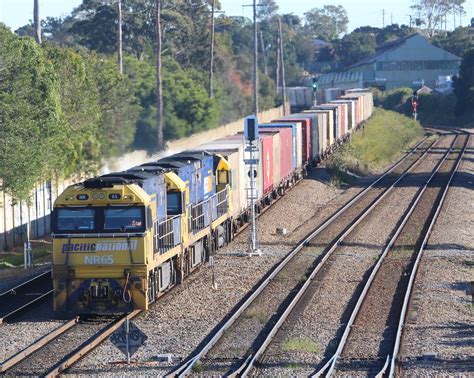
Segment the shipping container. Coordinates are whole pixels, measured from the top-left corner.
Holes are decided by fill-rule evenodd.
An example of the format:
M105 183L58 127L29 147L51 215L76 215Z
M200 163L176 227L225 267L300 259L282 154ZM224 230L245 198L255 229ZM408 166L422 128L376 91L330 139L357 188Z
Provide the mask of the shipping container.
M295 160L295 155L294 150L295 140L292 128L275 128L267 127L259 130L263 133L270 132L274 132L278 133L280 141L280 150L276 154L279 160L280 170L280 182L282 183L288 181L293 176Z
M333 101L329 104L333 105L337 105L339 108L340 122L341 120L340 127L340 138L344 138L348 133L348 125L349 119L348 115L349 111L348 106L346 103L342 103L335 101Z
M256 182L257 192L256 194L258 199L261 199L264 193L263 188L263 169L261 155L262 157L262 142L260 139L257 144L257 148L258 152L253 156L254 159L258 159L258 163L253 168L256 172ZM223 138L223 139L228 140L235 140L240 141L247 147L248 143L246 141L243 133L239 133L234 135ZM245 166L247 172L246 179L246 188L250 188L250 164ZM244 150L244 159L248 161L251 157L251 152L246 148Z
M302 159L303 165L310 163L311 157L311 121L308 117L299 118L294 115L289 116L283 117L272 121L272 123L288 123L286 122L292 123L296 122L301 124L302 136Z
M261 129L259 132L261 136L266 134L272 138L273 151L272 156L273 154L273 163L272 174L273 178L272 183L273 191L275 191L279 186L282 179L281 172L280 149L281 151L280 140L280 133L277 131L272 131L265 129Z
M329 147L328 132L330 120L330 114L327 112L319 112L317 113L316 113L318 120L319 142L320 158L324 156Z
M334 100L335 100L343 94L343 90L339 88L327 88L329 89L324 89L324 103L328 103Z
M259 124L259 128L279 128L281 127L286 128L290 128L292 129L294 141L293 140L294 163L294 170L298 172L301 171L302 165L302 128L300 123L271 123L269 124Z
M308 113L323 114L325 115L324 122L324 127L320 129L324 135L323 139L324 141L324 150L326 154L335 142L334 129L334 108L331 109L312 109L304 111L304 113Z
M317 161L321 153L322 153L320 143L320 126L318 120L318 115L313 113L296 113L289 116L289 118L294 117L295 119L302 118L310 120L310 141L309 145L310 149L310 161Z
M332 111L332 118L333 116L332 125L332 130L333 142L331 142L331 145L335 143L339 140L340 136L340 119L339 108L337 105L323 104L312 108L312 109L321 110L328 110Z
M260 134L261 150L260 158L262 165L262 176L263 196L266 196L273 191L273 186L273 137L270 135Z
M340 100L336 100L332 102L338 104L344 104L346 105L348 109L347 120L348 121L347 126L347 131L350 132L356 127L356 101L354 100L349 99L345 100L341 99Z

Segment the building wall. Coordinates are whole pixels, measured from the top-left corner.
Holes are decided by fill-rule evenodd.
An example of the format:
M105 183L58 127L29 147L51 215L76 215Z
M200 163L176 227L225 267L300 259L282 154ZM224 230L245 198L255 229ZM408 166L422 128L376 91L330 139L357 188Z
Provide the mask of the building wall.
M406 86L413 86L413 82L424 80L424 84L434 89L438 76L451 76L459 73L460 58L431 44L428 40L421 36L416 35L407 40L398 47L381 55L373 66L375 81L386 81L386 89L391 89ZM366 80L370 80L367 76Z

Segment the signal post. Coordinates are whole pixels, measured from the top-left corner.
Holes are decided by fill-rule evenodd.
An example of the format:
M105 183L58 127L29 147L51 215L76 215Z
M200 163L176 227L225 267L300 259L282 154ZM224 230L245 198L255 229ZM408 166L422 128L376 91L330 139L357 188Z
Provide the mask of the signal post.
M252 115L245 118L244 130L244 134L246 141L246 146L245 151L249 153L249 159L244 159L244 163L249 167L248 175L250 179L249 182L249 187L246 188L248 204L250 202L250 230L248 242L248 255L251 256L256 255L260 256L262 251L258 248L257 239L256 208L256 201L258 198L258 190L256 182L257 174L257 167L259 163L259 155L258 157L259 150L258 145L259 141L258 124L257 117Z

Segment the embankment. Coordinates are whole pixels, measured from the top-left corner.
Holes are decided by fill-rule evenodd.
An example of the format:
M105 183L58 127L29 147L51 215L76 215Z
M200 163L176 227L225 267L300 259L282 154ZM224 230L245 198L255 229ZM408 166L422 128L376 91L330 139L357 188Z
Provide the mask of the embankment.
M423 135L423 130L420 124L412 119L393 111L384 110L379 108L375 110L373 116L356 132L352 135L350 143L344 145L331 157L327 163L327 167L332 176L333 182L337 185L346 184L351 182L355 176L367 176L378 173L389 164L401 156L406 150L417 142Z

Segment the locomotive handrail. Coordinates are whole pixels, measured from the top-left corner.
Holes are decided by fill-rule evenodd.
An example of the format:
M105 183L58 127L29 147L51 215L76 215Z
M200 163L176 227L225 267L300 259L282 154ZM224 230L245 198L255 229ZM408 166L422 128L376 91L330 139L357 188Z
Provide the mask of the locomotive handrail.
M142 237L147 233L145 232L141 232L139 233L102 233L80 234L57 234L53 233L50 235L54 238L100 238L104 237L111 238L121 238L138 237Z

